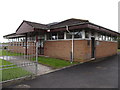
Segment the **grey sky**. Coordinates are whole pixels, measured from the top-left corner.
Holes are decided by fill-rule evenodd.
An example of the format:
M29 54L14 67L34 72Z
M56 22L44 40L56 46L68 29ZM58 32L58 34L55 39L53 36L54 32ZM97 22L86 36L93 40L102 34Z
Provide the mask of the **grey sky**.
M0 23L1 27L0 32L0 42L4 42L7 40L4 40L2 36L7 34L14 33L16 29L17 29L23 20L26 20L41 23L46 24L48 23L62 21L66 19L73 18L85 19L89 20L89 21L107 28L111 29L115 31L118 31L118 1L120 0L1 0L0 3L0 14L1 12L0 19Z

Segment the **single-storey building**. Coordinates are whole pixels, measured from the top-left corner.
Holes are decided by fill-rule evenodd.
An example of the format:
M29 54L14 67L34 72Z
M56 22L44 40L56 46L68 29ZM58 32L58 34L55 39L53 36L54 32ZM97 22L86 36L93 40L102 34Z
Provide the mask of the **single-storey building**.
M60 22L56 22L48 24L43 24L27 21L24 20L18 28L15 33L9 34L10 35L5 35L4 38L6 38L10 40L10 44L9 49L10 51L15 52L29 54L29 55L33 53L35 54L36 50L34 44L38 45L38 54L41 55L67 60L69 60L81 62L85 62L91 60L91 59L100 58L111 56L117 54L117 50L118 46L117 39L118 35L120 35L119 33L106 28L95 24L88 21L89 20L76 19L72 18Z

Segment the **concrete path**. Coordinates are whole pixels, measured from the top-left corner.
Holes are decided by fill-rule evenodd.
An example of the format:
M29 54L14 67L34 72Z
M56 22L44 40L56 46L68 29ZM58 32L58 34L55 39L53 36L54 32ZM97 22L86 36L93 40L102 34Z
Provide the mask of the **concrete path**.
M28 71L33 72L31 73L35 73L36 65L34 62L23 58L24 57L18 56L3 56L5 57L1 56L0 59L3 59L15 64L19 66L21 65L21 67ZM38 68L37 75L39 75L43 74L52 70L53 69L49 67L41 64L38 64L38 66L37 70Z
M24 86L26 85L30 87L31 88L118 88L118 60L120 60L120 54L118 55L104 59L105 60L94 61L86 63L85 63L68 68L51 73L44 75L38 77L32 80L23 82L24 83L17 84L8 88L11 88L16 87L22 85L20 86Z

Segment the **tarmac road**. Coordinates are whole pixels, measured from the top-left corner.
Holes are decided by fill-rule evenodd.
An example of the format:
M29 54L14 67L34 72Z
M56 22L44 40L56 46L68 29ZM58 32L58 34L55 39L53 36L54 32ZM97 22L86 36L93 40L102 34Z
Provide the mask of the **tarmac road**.
M32 88L118 88L118 60L120 60L120 52L118 55L107 58L103 60L94 61L86 63L85 63L68 68L51 73L44 75L38 77L33 80L23 82L18 85L27 85L31 87ZM19 84L12 86L9 87L11 88L15 87Z

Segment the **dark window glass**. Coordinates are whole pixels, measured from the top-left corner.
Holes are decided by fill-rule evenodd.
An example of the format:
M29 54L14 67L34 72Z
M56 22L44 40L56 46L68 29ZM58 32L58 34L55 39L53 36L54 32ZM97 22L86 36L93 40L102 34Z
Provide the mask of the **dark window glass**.
M48 33L47 36L47 40L51 40L51 33Z
M85 31L85 38L89 38L89 32L87 31Z
M72 39L72 35L68 33L66 33L66 39Z
M56 40L57 38L57 33L52 33L52 40Z
M91 32L91 36L94 36L94 32Z
M113 41L117 41L117 37L114 36L113 39Z
M64 32L59 32L58 35L58 39L64 39Z
M103 35L99 34L99 40L102 40L102 36Z
M80 30L79 32L75 32L76 34L75 33L74 38L82 38L82 32Z

